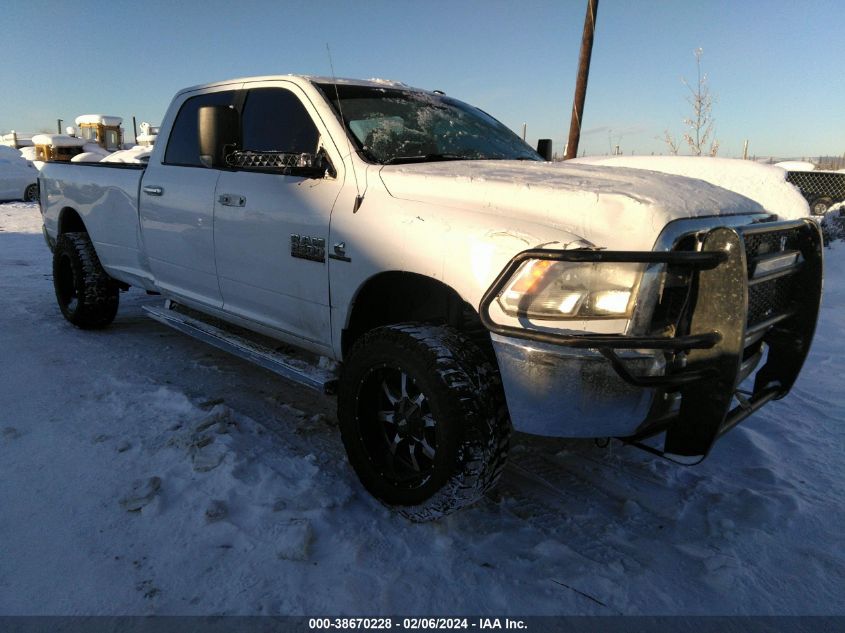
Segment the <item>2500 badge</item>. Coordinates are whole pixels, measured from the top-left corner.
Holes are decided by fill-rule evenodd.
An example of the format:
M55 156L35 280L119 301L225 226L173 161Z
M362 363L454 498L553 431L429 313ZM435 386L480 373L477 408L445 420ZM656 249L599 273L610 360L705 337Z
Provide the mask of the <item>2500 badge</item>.
M291 256L294 257L319 262L325 262L325 238L306 236L301 236L297 234L291 234Z

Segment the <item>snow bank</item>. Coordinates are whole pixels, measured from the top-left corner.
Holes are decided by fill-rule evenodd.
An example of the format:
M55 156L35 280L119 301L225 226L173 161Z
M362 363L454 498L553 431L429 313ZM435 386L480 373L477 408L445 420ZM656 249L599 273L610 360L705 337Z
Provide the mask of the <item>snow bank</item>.
M738 159L679 156L616 156L612 157L589 157L566 161L570 163L628 167L695 178L737 193L757 202L766 210L777 215L782 219L794 219L808 216L810 212L807 202L795 187L786 181L786 171L776 167Z
M98 152L89 152L85 151L71 158L71 162L99 162L103 159L104 155Z
M112 153L106 150L96 143L88 141L82 146L84 152L97 154L103 157L107 156Z

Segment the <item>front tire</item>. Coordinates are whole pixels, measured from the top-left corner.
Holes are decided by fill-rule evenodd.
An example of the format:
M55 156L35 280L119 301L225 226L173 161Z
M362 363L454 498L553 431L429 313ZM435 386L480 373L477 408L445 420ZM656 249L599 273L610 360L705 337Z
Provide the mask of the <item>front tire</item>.
M351 464L365 488L378 499L410 519L418 521L432 520L475 502L497 481L507 455L510 427L498 372L471 341L450 327L419 324L404 324L379 328L367 334L353 347L344 366L338 393L338 417L343 441Z
M113 321L117 312L119 300L119 288L116 282L104 271L88 234L83 232L71 232L59 235L53 255L53 278L57 301L64 317L73 324L84 329L96 329L105 327Z
M24 201L29 202L38 202L39 198L38 184L31 184L26 187L24 194Z
M823 197L816 198L811 205L811 211L813 215L824 215L827 211L833 204L832 198L825 196L821 196Z

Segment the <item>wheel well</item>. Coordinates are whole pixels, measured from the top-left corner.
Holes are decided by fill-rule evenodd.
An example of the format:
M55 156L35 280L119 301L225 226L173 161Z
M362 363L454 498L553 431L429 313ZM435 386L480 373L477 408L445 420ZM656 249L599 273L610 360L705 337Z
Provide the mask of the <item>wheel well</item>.
M485 354L493 355L489 333L481 324L478 314L472 306L461 298L455 290L440 281L413 273L394 271L380 274L368 280L358 293L353 303L348 323L342 334L341 346L344 357L359 338L367 332L377 327L410 321L448 324L474 340Z
M65 207L59 214L58 227L58 233L59 235L70 232L88 232L79 214L73 209L69 207Z

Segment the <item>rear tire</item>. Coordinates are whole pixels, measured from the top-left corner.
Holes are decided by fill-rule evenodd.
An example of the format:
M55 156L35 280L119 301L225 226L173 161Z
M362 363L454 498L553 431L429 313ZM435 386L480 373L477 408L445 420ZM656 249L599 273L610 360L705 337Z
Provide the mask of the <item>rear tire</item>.
M31 184L26 187L24 194L24 201L29 202L37 202L39 199L39 192L37 184Z
M96 329L105 327L113 321L117 312L119 300L119 286L103 269L88 234L83 232L71 232L59 235L53 255L53 278L57 301L64 317L73 324L84 329Z
M510 427L498 372L470 340L451 328L421 324L404 324L379 328L368 333L353 347L344 366L338 393L338 417L343 441L351 464L365 488L382 502L414 521L432 520L475 502L497 481L507 456Z

